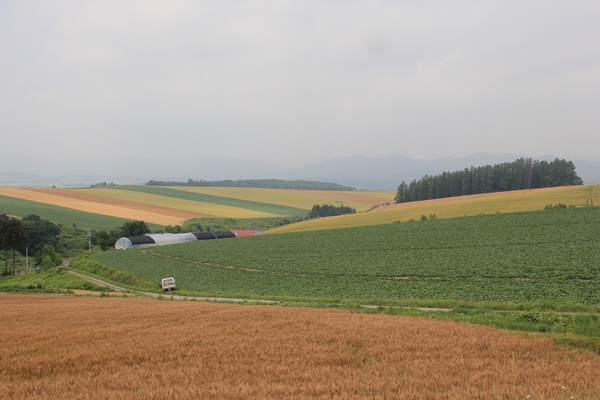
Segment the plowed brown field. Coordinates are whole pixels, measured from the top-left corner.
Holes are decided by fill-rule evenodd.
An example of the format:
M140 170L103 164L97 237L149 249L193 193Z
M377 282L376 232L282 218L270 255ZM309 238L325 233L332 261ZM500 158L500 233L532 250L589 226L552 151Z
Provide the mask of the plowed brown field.
M595 354L554 347L552 340L461 323L384 315L369 315L340 310L297 309L272 306L251 306L139 299L0 294L0 398L123 399L193 398L212 399L327 399L331 398L418 399L543 399L600 399L600 358Z

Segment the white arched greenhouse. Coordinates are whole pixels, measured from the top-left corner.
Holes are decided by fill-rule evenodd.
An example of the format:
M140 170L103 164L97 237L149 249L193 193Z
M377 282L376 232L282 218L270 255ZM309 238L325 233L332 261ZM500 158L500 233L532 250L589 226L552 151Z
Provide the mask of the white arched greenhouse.
M171 234L173 233L164 233L148 234L140 236L126 237L119 238L115 244L115 249L120 249L143 248L156 246L191 242L203 240L240 237L245 236L255 236L265 234L261 231L253 230L236 230L232 231L200 232Z

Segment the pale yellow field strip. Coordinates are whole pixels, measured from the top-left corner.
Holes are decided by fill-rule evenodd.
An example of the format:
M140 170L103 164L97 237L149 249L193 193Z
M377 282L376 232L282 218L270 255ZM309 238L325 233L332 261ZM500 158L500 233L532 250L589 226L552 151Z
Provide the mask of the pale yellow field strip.
M82 193L91 194L117 200L125 200L145 204L171 208L201 214L200 217L205 216L221 218L267 218L278 217L281 215L222 205L168 197L139 192L106 188L89 188L87 189L69 189Z
M184 217L180 216L168 215L105 203L100 203L82 200L77 198L61 196L62 189L47 189L49 190L56 191L57 195L35 189L15 188L2 187L0 190L0 195L67 208L80 211L103 215L135 220L142 220L146 222L161 225L177 225L192 217L188 216Z
M309 210L316 204L334 203L334 205L339 205L343 204L355 208L359 211L364 211L376 205L384 204L388 202L392 203L396 192L394 191L355 191L351 192L345 191L312 191L281 189L243 188L209 187L169 187L173 189L191 192L258 202L299 208Z
M345 205L357 209L357 211L363 211L371 208L374 206L380 206L389 203L393 203L393 199L396 193L391 191L383 191L379 192L373 191L366 192L356 191L331 191L309 190L293 190L294 193L308 196L312 196L330 201L336 205Z
M380 198L393 203L394 200L393 200L397 193L397 191L395 190L366 190L364 191L358 191L354 192L362 195L374 197L376 198Z
M269 233L275 233L342 228L357 226L375 225L392 223L398 221L418 220L424 215L434 214L438 218L451 218L484 214L532 211L542 210L546 205L559 203L584 207L592 205L600 206L600 185L561 187L466 196L389 205L381 207L371 212L317 219L290 225L270 230Z

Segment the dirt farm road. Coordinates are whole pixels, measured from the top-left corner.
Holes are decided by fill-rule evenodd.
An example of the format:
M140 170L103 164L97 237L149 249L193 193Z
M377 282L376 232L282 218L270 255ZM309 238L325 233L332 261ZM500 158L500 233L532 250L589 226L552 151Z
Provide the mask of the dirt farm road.
M78 276L81 278L97 285L107 287L117 292L134 292L158 299L159 297L176 300L189 300L200 301L223 302L246 303L271 304L277 304L281 302L273 300L247 299L212 297L184 296L169 294L161 294L150 292L137 291L124 288L110 283L75 271L69 270L70 273ZM401 307L399 308L416 309L421 311L438 312L448 312L453 310L449 308L419 307ZM369 309L376 309L380 307L376 305L366 305L361 305L361 307Z
M73 271L69 271L70 273L78 276L83 279L100 286L108 287L112 290L119 292L133 292L142 294L150 297L159 298L159 297L176 300L194 300L201 301L224 302L247 303L274 304L280 303L277 301L268 300L248 299L227 298L213 297L205 297L185 296L169 294L162 294L150 292L144 292L127 289L81 273Z

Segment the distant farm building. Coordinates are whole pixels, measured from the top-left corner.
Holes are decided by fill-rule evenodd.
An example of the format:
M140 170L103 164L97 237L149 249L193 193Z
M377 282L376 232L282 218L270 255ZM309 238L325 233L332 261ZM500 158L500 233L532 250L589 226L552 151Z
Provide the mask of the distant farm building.
M206 240L238 237L263 235L263 231L251 230L235 230L233 231L201 232L185 233L176 233L178 234L166 233L148 234L140 236L126 237L119 238L115 244L115 249L143 248L156 246L192 242L202 240Z

